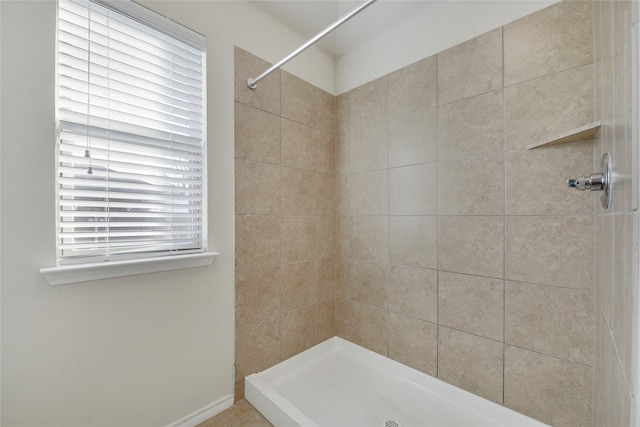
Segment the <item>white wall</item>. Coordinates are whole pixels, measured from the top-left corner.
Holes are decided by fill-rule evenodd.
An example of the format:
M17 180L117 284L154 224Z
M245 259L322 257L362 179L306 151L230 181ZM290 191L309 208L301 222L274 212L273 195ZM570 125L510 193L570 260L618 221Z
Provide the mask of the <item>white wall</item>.
M336 63L336 87L335 94L340 94L406 66L513 21L557 2L559 0L505 1L466 0L468 1L457 1L436 2L406 21L396 25L338 59Z
M54 1L1 1L1 100L0 163L1 205L0 243L1 311L1 425L6 426L165 426L207 405L232 395L234 378L234 176L233 167L234 97L233 44L271 61L304 42L244 1L218 2L147 1L143 4L206 35L208 40L210 247L222 253L212 266L53 287L37 272L42 267L55 265L54 132L54 81L56 5ZM333 92L333 62L324 54L311 50L290 69L316 85Z

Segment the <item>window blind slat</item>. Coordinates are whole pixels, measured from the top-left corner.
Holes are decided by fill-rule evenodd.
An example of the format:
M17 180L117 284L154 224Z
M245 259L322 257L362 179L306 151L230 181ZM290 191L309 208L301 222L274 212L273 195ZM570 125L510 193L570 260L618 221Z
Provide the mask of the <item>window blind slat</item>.
M92 140L99 144L101 140L117 141L144 146L167 147L173 147L177 150L181 147L191 147L194 152L201 152L200 144L202 139L174 135L174 134L159 131L147 132L151 135L134 134L111 129L107 129L61 120L59 123L62 135L74 134L80 137L85 137L85 142L88 135Z
M108 87L112 93L118 94L123 97L136 100L138 105L143 104L160 104L184 111L188 111L190 114L202 117L202 111L191 111L190 109L194 103L201 104L201 100L194 102L194 96L190 96L191 102L184 100L182 94L160 86L161 92L148 89L142 91L143 83L135 84L120 81L112 74L109 79L99 75L92 73L90 79L93 87ZM60 87L65 89L74 87L76 91L86 90L88 83L88 79L86 70L80 70L73 67L60 67Z
M64 216L64 210L67 209L74 211L83 209L98 210L111 213L121 210L160 213L173 213L192 214L197 217L196 213L202 213L198 210L195 210L193 206L186 206L182 209L174 205L153 204L147 203L141 207L139 203L119 201L95 201L69 200L61 199L59 202L61 212L60 216Z
M58 112L60 133L58 143L58 237L59 263L92 262L204 251L206 225L205 159L204 154L206 125L204 77L205 73L205 55L203 50L170 35L176 33L176 23L169 23L167 33L158 30L162 18L153 18L153 28L107 7L85 0L60 0L58 43ZM114 9L125 9L137 16L136 7L119 3ZM188 40L201 40L200 36L190 36L186 30L177 30Z
M122 34L118 37L118 33L112 31L100 32L93 26L90 32L81 29L74 31L65 31L60 33L59 41L69 46L79 58L87 57L89 44L93 47L90 52L98 54L110 51L109 59L126 58L139 59L148 65L143 68L151 67L160 70L164 69L164 73L175 73L177 79L191 80L197 85L197 79L191 79L200 71L198 67L199 58L191 55L176 45L170 45L160 48L156 46L146 44L143 40L133 37L128 34ZM176 58L172 62L168 57Z
M127 11L122 12L115 9L119 6L129 6L131 2L111 2L102 6L103 2L91 0L92 7L91 12L94 22L102 22L106 19L111 19L110 26L124 33L135 33L141 39L148 43L159 47L168 44L176 44L194 57L199 57L204 47L204 41L200 35L194 34L195 38L199 38L200 42L192 43L170 33L175 29L191 31L181 26L177 27L173 21L163 21L163 28L154 27L141 22L140 17L129 17ZM60 19L75 23L86 21L89 16L87 0L70 0L59 13ZM147 18L163 18L156 14L151 15L147 14ZM141 9L126 8L135 13Z
M193 109L193 105L202 104L202 99L197 91L198 87L172 81L164 76L159 76L155 74L141 71L124 66L120 68L130 68L124 70L111 66L115 64L105 64L93 62L89 70L86 60L86 54L80 57L75 56L69 47L62 46L60 58L60 74L69 76L85 84L89 83L98 87L110 87L115 89L124 86L126 91L141 95L158 96L168 96L172 99L184 100ZM202 78L200 74L194 74L194 78ZM83 54L82 50L78 54Z
M124 92L103 86L102 90L106 92L103 96L107 96L112 100L121 104L120 110L123 107L152 111L158 114L170 114L170 117L176 117L185 118L195 125L202 122L202 113L191 111L187 108L189 104L182 105L174 105L176 100L171 98L155 99ZM60 95L66 99L75 100L87 99L88 94L82 83L69 82L68 77L64 76L60 80L64 82L60 85ZM64 85L66 81L68 86ZM98 87L94 84L93 87Z

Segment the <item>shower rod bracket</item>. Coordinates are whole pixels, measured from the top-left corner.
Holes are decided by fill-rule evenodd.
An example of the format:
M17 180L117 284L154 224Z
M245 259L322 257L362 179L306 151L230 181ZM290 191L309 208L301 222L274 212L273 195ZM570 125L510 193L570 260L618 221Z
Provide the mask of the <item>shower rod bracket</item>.
M281 67L295 57L314 44L319 40L337 28L351 18L376 1L377 0L368 0L363 3L348 13L331 24L311 39L305 43L293 52L255 78L249 78L247 81L247 86L253 90L257 89L257 83L270 74Z

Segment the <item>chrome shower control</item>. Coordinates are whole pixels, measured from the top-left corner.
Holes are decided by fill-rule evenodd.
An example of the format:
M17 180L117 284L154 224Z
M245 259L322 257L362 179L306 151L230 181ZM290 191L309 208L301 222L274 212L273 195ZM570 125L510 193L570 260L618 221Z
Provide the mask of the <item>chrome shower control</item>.
M576 179L571 179L567 181L568 186L580 190L585 190L598 191L603 189L604 185L604 181L603 174L598 173L587 176L580 177Z
M601 204L606 210L610 205L611 191L611 180L610 157L609 153L605 153L601 160L602 173L594 173L587 176L583 176L576 179L569 179L567 182L568 186L580 190L602 191L600 198Z

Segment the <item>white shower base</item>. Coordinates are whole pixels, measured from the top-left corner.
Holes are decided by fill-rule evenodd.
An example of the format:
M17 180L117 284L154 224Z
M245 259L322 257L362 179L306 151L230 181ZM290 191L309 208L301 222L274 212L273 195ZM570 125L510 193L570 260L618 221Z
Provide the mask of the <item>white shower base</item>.
M340 338L334 337L265 371L245 377L245 397L254 406L276 427L293 426L316 427L362 427L366 426L385 427L416 427L499 426L510 427L547 426L545 424L465 391Z

